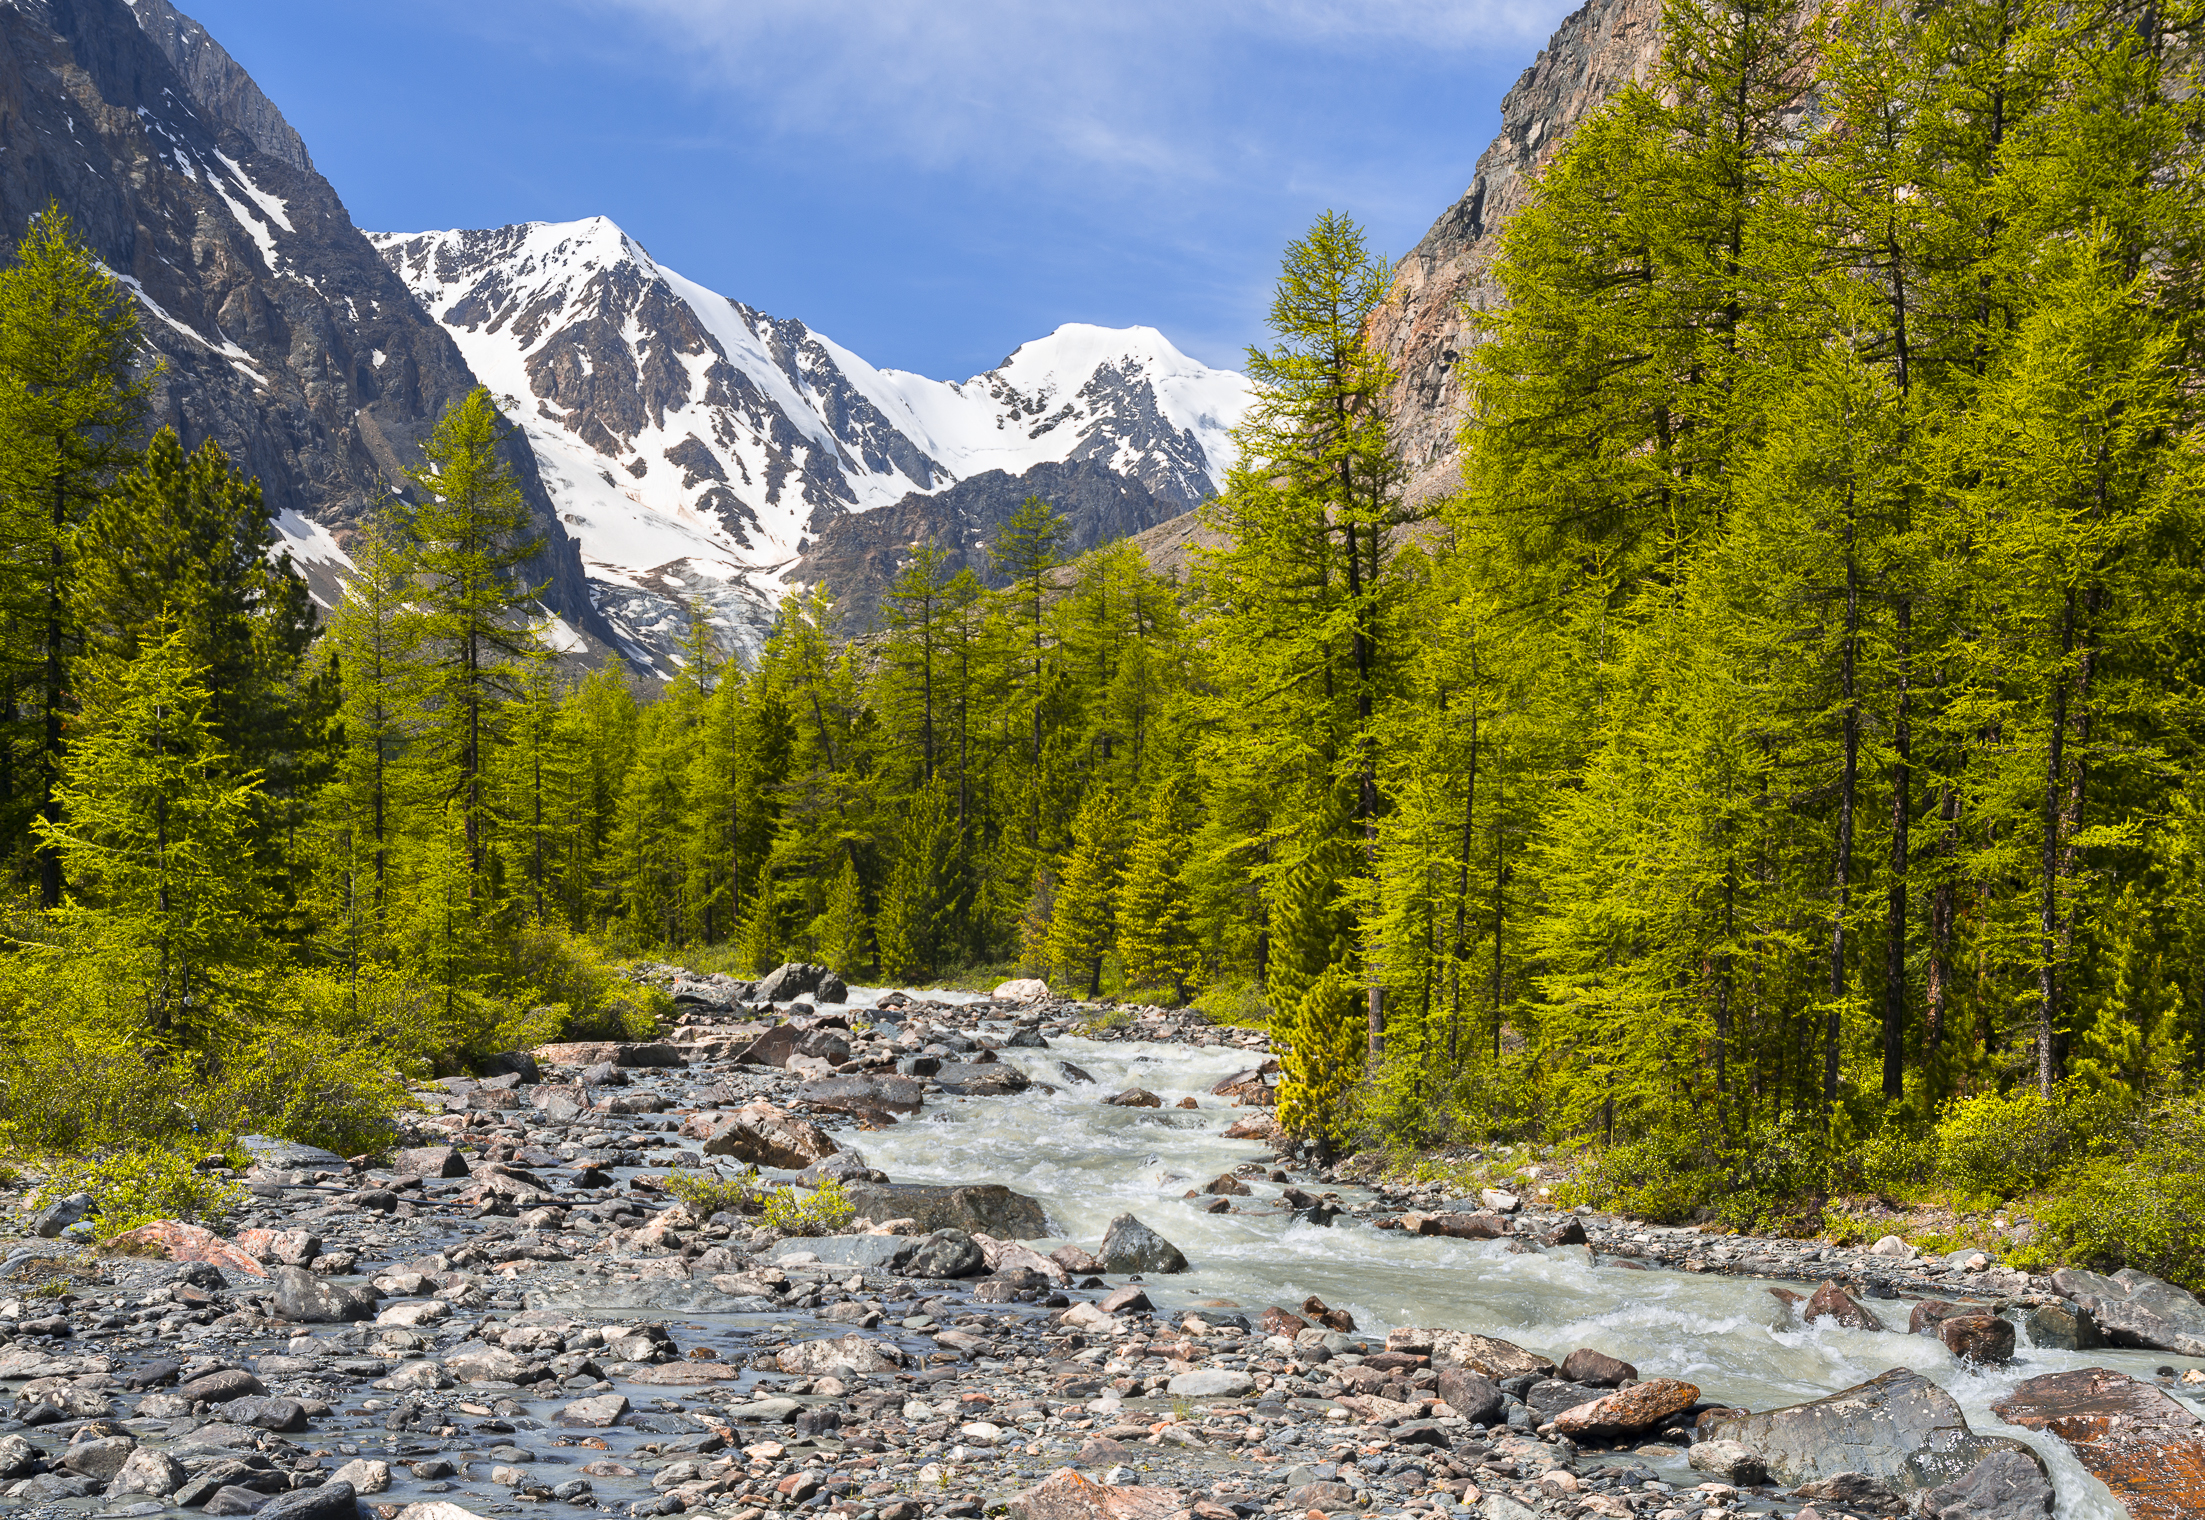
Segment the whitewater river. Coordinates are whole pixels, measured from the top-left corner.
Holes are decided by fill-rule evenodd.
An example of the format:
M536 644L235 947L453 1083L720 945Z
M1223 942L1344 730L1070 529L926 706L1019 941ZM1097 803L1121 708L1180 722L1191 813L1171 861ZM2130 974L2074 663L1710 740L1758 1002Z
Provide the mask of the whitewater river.
M1000 1057L1059 1090L1005 1098L931 1099L923 1115L888 1130L850 1137L867 1160L899 1182L1000 1182L1042 1201L1061 1238L1094 1250L1113 1216L1132 1211L1182 1249L1193 1270L1148 1283L1161 1308L1224 1300L1251 1310L1273 1303L1293 1308L1311 1293L1353 1314L1361 1332L1380 1338L1390 1326L1439 1326L1498 1335L1558 1359L1584 1345L1630 1360L1643 1375L1689 1379L1709 1398L1761 1410L1819 1397L1900 1365L1917 1369L1955 1394L1975 1429L2016 1436L2045 1452L2061 1493L2061 1515L2119 1520L2123 1513L2058 1442L2004 1425L1989 1406L2026 1377L2076 1366L2110 1366L2147 1379L2158 1366L2192 1364L2167 1353L2108 1350L2080 1353L2021 1348L2010 1367L1971 1371L1930 1337L1792 1325L1760 1279L1595 1266L1583 1249L1511 1255L1502 1243L1415 1237L1342 1221L1328 1229L1274 1215L1203 1214L1181 1195L1235 1165L1271 1154L1263 1144L1221 1138L1237 1114L1206 1093L1212 1082L1249 1064L1249 1052L1066 1038L1043 1050L1003 1050ZM1098 1097L1131 1086L1145 1087L1165 1100L1162 1110L1104 1107ZM1097 1086L1068 1085L1056 1068L1069 1059L1096 1077ZM1660 1464L1674 1482L1687 1473L1681 1450ZM1188 1095L1206 1105L1191 1112L1170 1107ZM1279 1188L1256 1180L1257 1201ZM1904 1305L1876 1303L1887 1320Z

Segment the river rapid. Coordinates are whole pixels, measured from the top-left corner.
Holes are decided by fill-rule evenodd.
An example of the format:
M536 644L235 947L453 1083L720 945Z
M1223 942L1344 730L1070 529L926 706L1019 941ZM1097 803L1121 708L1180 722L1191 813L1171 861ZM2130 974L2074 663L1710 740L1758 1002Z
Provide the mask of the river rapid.
M1759 1410L1815 1399L1899 1366L1914 1368L1952 1392L1976 1430L2018 1437L2045 1454L2060 1494L2060 1514L2083 1520L2122 1520L2124 1512L2058 1441L2004 1424L1990 1407L2024 1378L2074 1367L2106 1366L2149 1379L2158 1367L2186 1362L2161 1351L2044 1351L2023 1340L2011 1365L1984 1370L1965 1366L1932 1337L1803 1324L1755 1278L1628 1268L1577 1247L1514 1255L1503 1242L1469 1242L1371 1229L1346 1217L1325 1228L1276 1214L1204 1214L1181 1195L1240 1163L1270 1157L1268 1146L1221 1136L1238 1114L1207 1094L1212 1083L1250 1063L1247 1051L1057 1037L1048 1050L1006 1049L999 1054L1041 1085L1013 1097L931 1098L923 1117L854 1139L869 1162L899 1182L1002 1183L1042 1201L1060 1238L1093 1250L1112 1217L1131 1211L1181 1248L1193 1270L1147 1284L1160 1309L1226 1301L1254 1311L1270 1303L1293 1307L1312 1294L1351 1313L1365 1335L1414 1324L1498 1335L1559 1360L1577 1346L1592 1347L1635 1364L1643 1377L1677 1377L1699 1385L1705 1397ZM1164 1099L1161 1110L1105 1106L1100 1097L1136 1085ZM1693 1482L1680 1448L1642 1455L1673 1481ZM1095 1086L1068 1083L1057 1067L1067 1059L1094 1076ZM1904 1323L1905 1304L1878 1302L1878 1315ZM1250 1178L1258 1204L1280 1187ZM1190 1095L1204 1105L1193 1111L1172 1106Z

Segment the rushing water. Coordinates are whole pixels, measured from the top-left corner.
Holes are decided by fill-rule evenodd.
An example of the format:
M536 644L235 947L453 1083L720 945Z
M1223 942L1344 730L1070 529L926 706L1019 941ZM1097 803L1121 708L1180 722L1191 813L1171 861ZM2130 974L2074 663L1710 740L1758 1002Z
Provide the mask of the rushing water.
M1345 1219L1326 1229L1275 1214L1203 1214L1181 1195L1239 1163L1268 1156L1267 1146L1221 1137L1237 1114L1206 1094L1216 1079L1249 1064L1248 1051L1056 1038L1048 1050L1006 1049L1000 1055L1055 1092L1035 1088L1011 1098L933 1099L922 1116L857 1141L868 1162L901 1182L1000 1182L1043 1201L1061 1238L1094 1249L1113 1216L1132 1211L1182 1249L1193 1270L1148 1284L1161 1309L1223 1299L1251 1309L1317 1295L1374 1336L1401 1325L1448 1327L1498 1335L1558 1359L1585 1345L1631 1361L1646 1376L1676 1376L1700 1385L1704 1396L1759 1410L1819 1397L1900 1365L1916 1369L1954 1393L1976 1430L2016 1436L2046 1454L2060 1492L2060 1515L2121 1520L2123 1512L2058 1441L2006 1426L1989 1407L2024 1378L2073 1367L2108 1365L2144 1378L2178 1358L2161 1352L2040 1350L2023 1343L2010 1367L1976 1370L1959 1363L1933 1338L1795 1324L1760 1280L1594 1264L1583 1249L1512 1255L1501 1242L1469 1242L1373 1230ZM1145 1087L1165 1100L1161 1110L1102 1106L1100 1096L1131 1086ZM1095 1076L1097 1086L1068 1084L1057 1069L1067 1059ZM1255 1204L1279 1189L1254 1180ZM1188 1095L1205 1105L1192 1111L1171 1107ZM1682 1476L1682 1450L1661 1460ZM1886 1317L1904 1305L1877 1304Z

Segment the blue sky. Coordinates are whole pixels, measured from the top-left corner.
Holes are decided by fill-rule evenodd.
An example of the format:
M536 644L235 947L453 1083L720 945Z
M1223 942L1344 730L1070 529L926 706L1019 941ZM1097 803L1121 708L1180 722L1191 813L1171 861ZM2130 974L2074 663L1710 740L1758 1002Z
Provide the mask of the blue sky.
M1152 325L1205 362L1237 366L1244 345L1257 340L1282 244L1328 206L1354 214L1388 257L1405 253L1461 191L1498 124L1498 100L1567 9L1553 0L1126 0L1054 5L987 0L182 0L281 106L364 229L403 231L609 215L674 270L778 316L795 316L877 364L962 380L1064 321Z

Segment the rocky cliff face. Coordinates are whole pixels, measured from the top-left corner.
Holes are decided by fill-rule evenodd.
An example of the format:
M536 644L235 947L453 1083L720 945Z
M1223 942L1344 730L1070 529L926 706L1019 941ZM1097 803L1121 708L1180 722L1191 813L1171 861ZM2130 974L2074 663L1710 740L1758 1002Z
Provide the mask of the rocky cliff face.
M1393 399L1404 456L1409 467L1408 500L1421 501L1451 491L1458 482L1457 432L1462 420L1461 357L1473 339L1466 312L1487 310L1501 299L1489 276L1503 223L1529 200L1539 171L1578 123L1626 82L1645 79L1659 57L1661 0L1592 0L1565 19L1545 48L1503 99L1501 131L1480 157L1469 188L1396 267L1389 296L1372 319L1370 333L1399 376Z
M1066 519L1061 551L1069 557L1185 516L1177 498L1164 496L1090 458L1035 466L1019 475L989 470L933 494L915 492L890 505L836 518L786 577L795 584L826 584L835 594L843 636L859 636L879 630L881 598L907 562L913 546L932 541L946 551L945 574L969 568L986 585L997 588L1008 583L991 569L989 546L1029 494L1042 496Z
M1231 455L1226 432L1247 404L1245 378L1188 360L1153 330L1070 326L1023 346L993 370L958 384L875 367L796 320L770 316L671 271L606 218L490 229L374 235L386 261L452 337L530 445L566 526L579 539L597 603L630 650L666 669L696 607L736 646L756 647L785 591L824 579L845 602L845 628L865 629L902 549L930 536L965 555L976 525L992 532L1029 490L1039 490L1072 519L1082 547L1149 524L1211 495Z
M163 0L15 0L0 9L0 257L50 199L67 210L87 244L139 298L143 336L163 361L154 421L177 426L188 448L211 434L263 485L291 548L324 600L333 600L347 536L363 514L388 499L434 421L477 383L457 348L378 257L279 112L217 43ZM594 611L574 541L563 532L528 449L516 443L509 451L548 547L533 572L550 583L545 601L583 636L610 636Z

